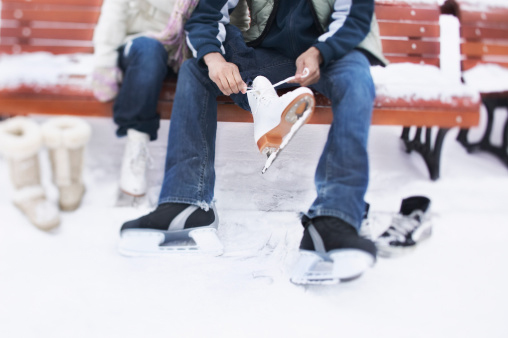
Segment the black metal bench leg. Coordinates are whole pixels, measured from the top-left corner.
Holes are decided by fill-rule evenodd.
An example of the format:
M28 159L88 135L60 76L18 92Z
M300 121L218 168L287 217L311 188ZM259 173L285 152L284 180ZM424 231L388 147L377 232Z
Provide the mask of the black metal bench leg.
M457 137L458 142L462 144L469 153L484 151L491 153L497 157L508 167L508 115L505 121L503 131L501 146L496 146L491 143L491 138L494 120L494 113L496 108L500 107L504 107L508 108L508 99L486 99L482 99L487 111L487 116L486 127L481 139L477 142L469 142L468 137L469 129L461 129Z
M440 128L438 131L434 140L432 140L432 129L424 127L417 127L414 137L410 139L410 127L404 127L402 133L401 138L403 141L407 152L416 151L422 156L426 164L431 180L437 180L440 175L440 165L441 151L445 136L449 129L450 128ZM425 133L422 133L425 129Z

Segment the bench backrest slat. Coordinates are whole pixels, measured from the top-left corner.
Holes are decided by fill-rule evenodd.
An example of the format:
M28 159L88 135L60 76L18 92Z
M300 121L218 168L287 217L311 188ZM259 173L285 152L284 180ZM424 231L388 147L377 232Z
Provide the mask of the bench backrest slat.
M467 25L472 24L476 25L495 26L507 26L508 24L506 17L508 9L504 8L498 8L492 7L485 9L484 7L480 7L476 10L471 7L461 10L459 18L462 24Z
M103 0L2 0L1 2L5 5L13 4L18 5L23 3L26 4L40 4L47 5L45 4L56 5L68 5L70 4L78 6L101 6Z
M99 17L102 0L7 0L2 2L2 27L0 27L0 53L18 53L23 52L46 51L57 54L78 52L83 53L93 53L92 40L94 27ZM437 7L424 6L420 7L395 5L378 0L376 7L376 15L378 19L384 52L391 62L409 62L439 65L439 11Z
M508 8L490 7L480 5L476 7L469 3L458 0L448 0L445 5L452 9L452 13L458 17L460 22L461 48L461 67L464 72L480 64L496 64L508 68Z
M439 20L440 12L438 6L429 6L424 4L417 6L407 4L395 3L388 1L384 4L382 0L376 1L376 16L378 20L382 42L383 52L388 60L395 63L402 62L408 62L422 64L440 65L439 56L440 58L440 29Z
M60 22L83 23L91 23L93 24L97 22L100 13L94 8L85 7L75 8L62 8L60 7L56 8L51 6L49 7L26 9L2 9L2 19L11 20L17 20L20 22L40 21L45 22Z
M102 0L2 0L0 36L0 52L12 54L27 52L47 51L56 54L81 53L93 53L92 37L94 29L100 14Z

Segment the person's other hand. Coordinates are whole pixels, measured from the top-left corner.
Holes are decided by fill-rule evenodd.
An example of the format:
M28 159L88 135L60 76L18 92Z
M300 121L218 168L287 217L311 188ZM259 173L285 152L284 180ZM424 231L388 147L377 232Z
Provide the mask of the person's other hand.
M298 83L302 86L308 86L313 84L319 81L320 77L320 70L319 66L322 61L321 55L318 49L314 47L311 47L297 58L296 63L297 68L294 80L288 81L291 83ZM307 76L303 77L304 69L307 68L309 72Z
M119 82L121 82L122 74L120 69L116 67L99 67L94 70L92 76L92 85L93 93L96 99L102 102L112 101L117 95L119 90Z

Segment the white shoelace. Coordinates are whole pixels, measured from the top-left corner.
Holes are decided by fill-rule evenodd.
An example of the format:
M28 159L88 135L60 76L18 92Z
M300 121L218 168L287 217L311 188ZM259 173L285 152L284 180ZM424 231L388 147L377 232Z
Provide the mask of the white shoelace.
M269 87L267 87L264 89L271 88L275 88L296 78L295 76L291 76L275 84L273 84ZM308 68L304 68L303 75L302 73L302 78L304 78L308 76L309 74L310 73ZM258 90L254 90L254 88L252 87L247 87L247 92L260 91Z
M258 93L257 97L262 101L266 101L267 97L263 94L269 89L277 87L283 84L295 79L296 78L295 76L291 76L279 82L263 88L262 90L256 89L253 88L255 87L248 87L246 93ZM308 68L304 68L303 75L302 73L302 78L303 78L307 77L310 73ZM256 115L259 108L258 104L255 111L251 114Z
M411 215L407 216L397 215L393 218L391 225L387 231L389 235L398 238L404 238L409 233L415 230L422 222L415 218L418 215L421 221L423 218L423 213L420 211L414 211Z

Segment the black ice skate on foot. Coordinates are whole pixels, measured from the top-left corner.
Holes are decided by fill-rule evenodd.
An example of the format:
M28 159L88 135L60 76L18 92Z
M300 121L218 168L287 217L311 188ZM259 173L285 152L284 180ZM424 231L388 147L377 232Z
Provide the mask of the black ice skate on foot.
M300 256L291 278L291 282L298 284L334 284L355 279L359 277L369 268L374 265L376 258L376 248L373 242L359 236L355 228L342 220L334 217L323 216L312 219L306 217L302 220L305 230L300 246Z
M395 257L411 251L415 248L418 243L430 237L432 230L432 226L428 218L427 214L430 204L430 199L423 196L416 196L403 199L399 213L393 217L390 227L376 240L376 245L380 256L385 257Z
M215 206L206 211L194 205L174 203L165 203L158 206L156 210L140 218L124 223L121 229L121 236L119 250L121 254L129 256L149 256L171 254L207 254L217 256L223 254L223 247L217 235L218 218Z

